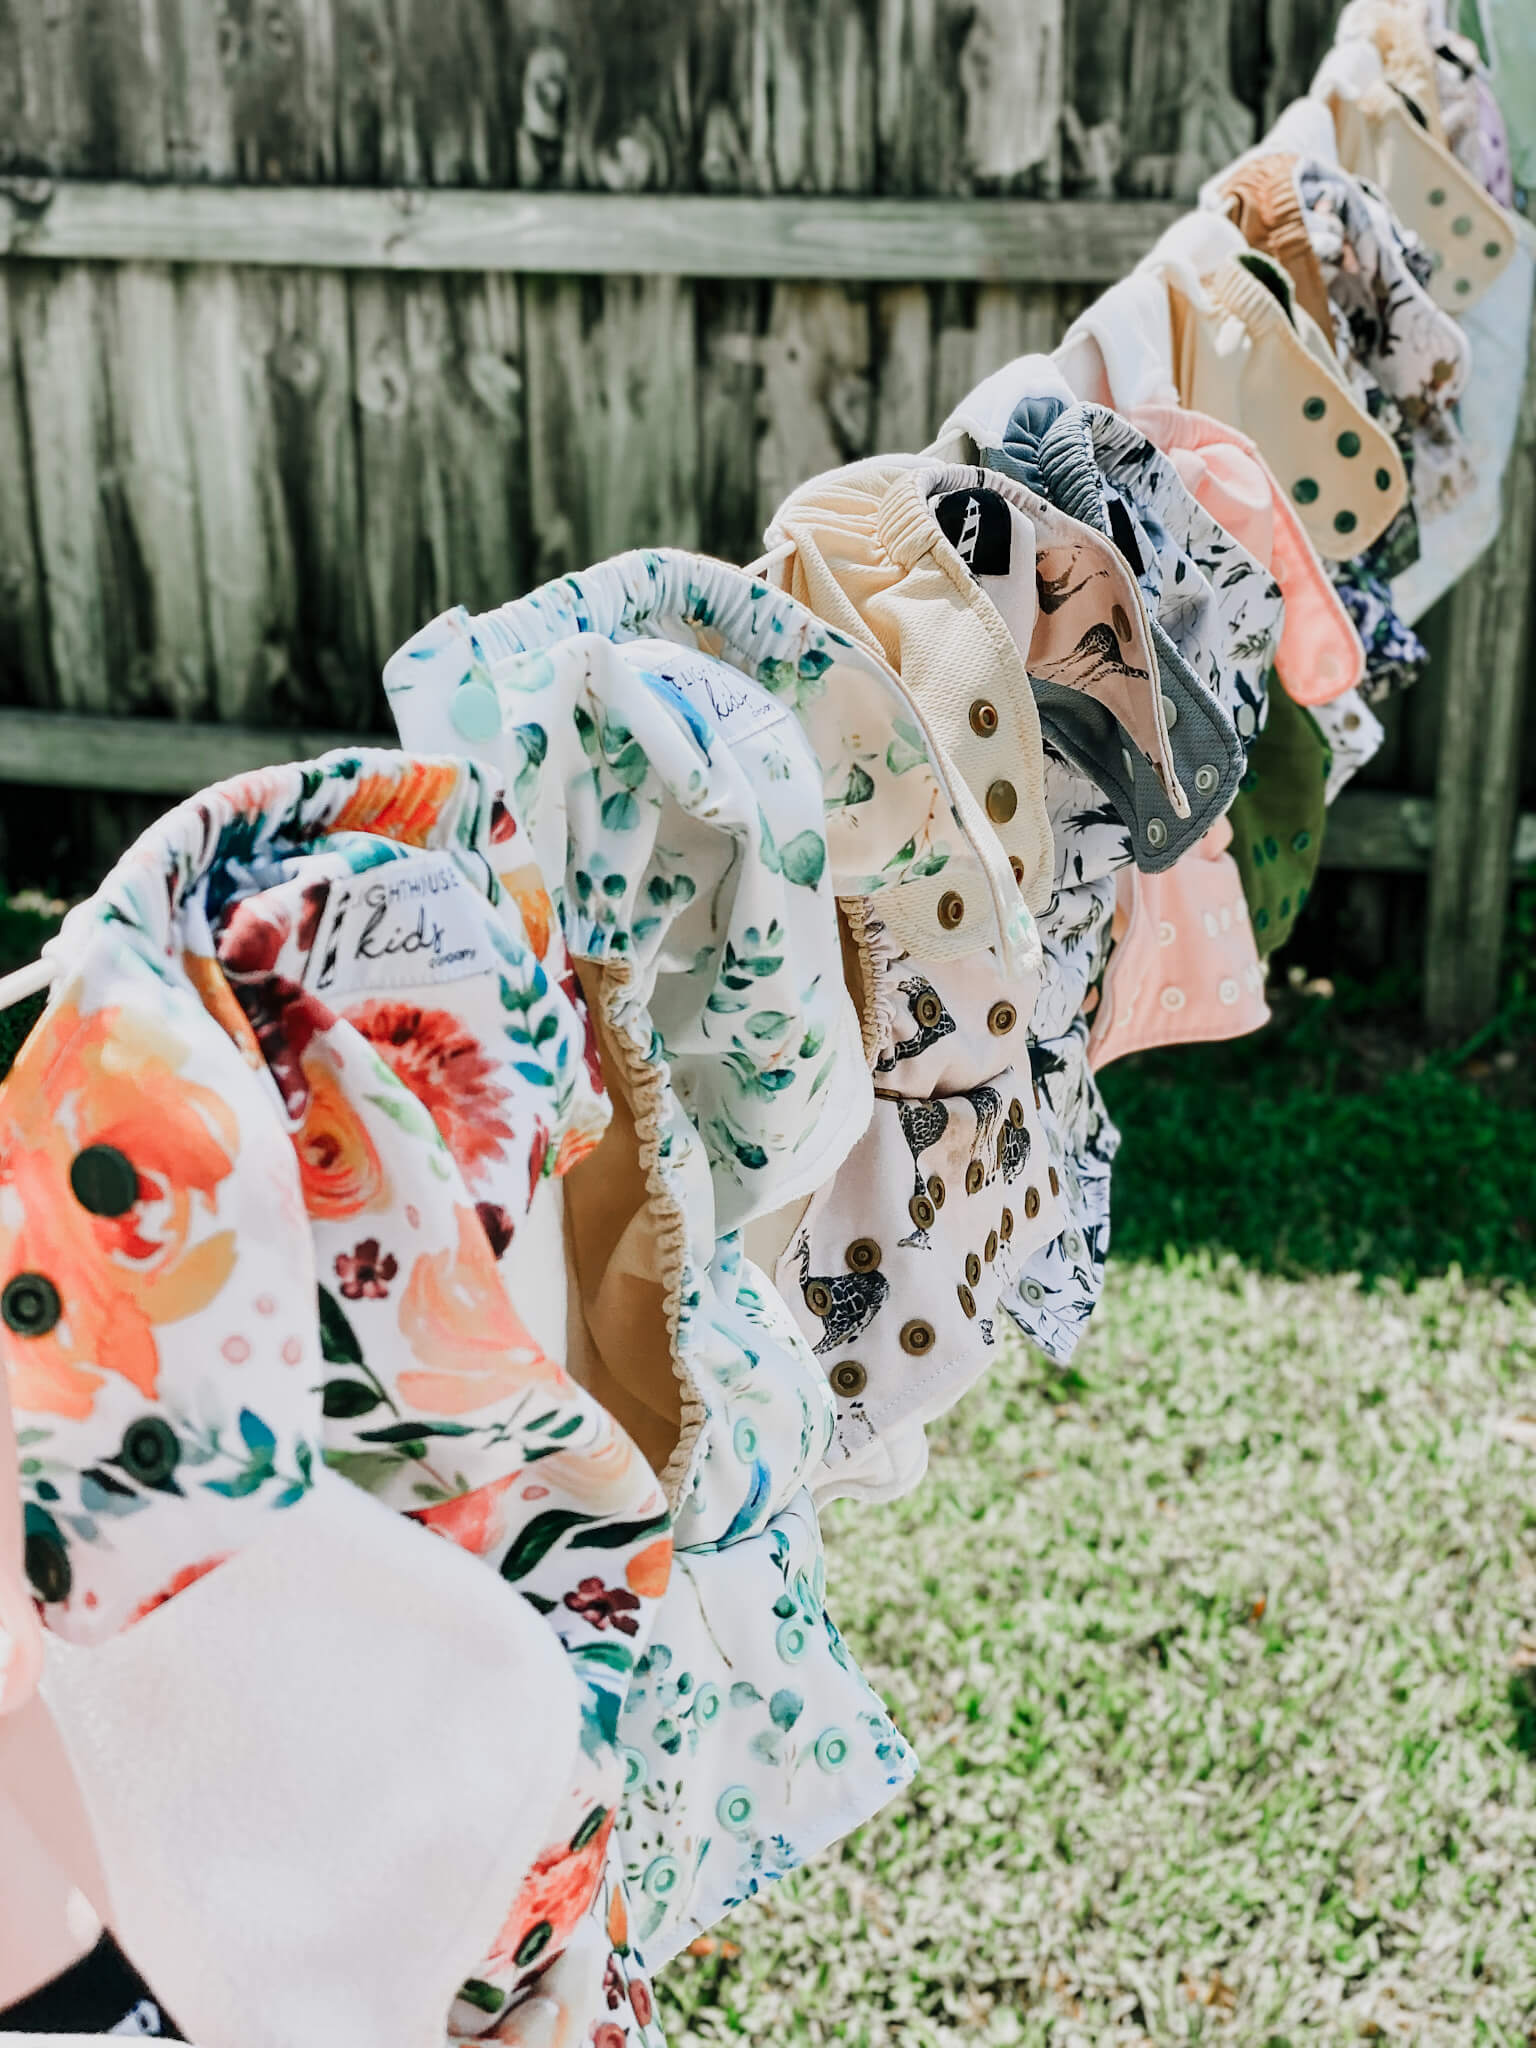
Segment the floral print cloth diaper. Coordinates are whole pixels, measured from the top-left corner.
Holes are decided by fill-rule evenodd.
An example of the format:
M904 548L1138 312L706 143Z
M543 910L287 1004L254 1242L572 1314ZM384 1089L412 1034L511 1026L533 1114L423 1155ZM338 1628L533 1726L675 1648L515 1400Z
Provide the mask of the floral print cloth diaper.
M588 999L615 1111L611 1136L565 1183L573 1284L572 1367L629 1428L663 1476L680 1560L650 1639L732 1709L709 1746L714 1770L677 1771L678 1719L639 1703L618 1722L630 1788L616 1826L631 1924L647 1927L646 1960L663 1959L757 1878L780 1876L832 1812L816 1773L755 1770L780 1737L781 1616L752 1595L789 1555L802 1611L803 1716L847 1736L836 1813L866 1818L916 1766L821 1611L816 1531L802 1492L829 1442L832 1400L819 1364L768 1279L742 1254L741 1228L830 1178L869 1121L870 1085L857 1014L844 986L834 889L858 895L928 879L916 841L948 859L938 787L911 702L883 664L759 581L692 556L627 556L474 619L448 613L391 659L385 681L401 731L415 743L471 725L474 746L502 764ZM906 778L926 789L921 830L913 828ZM724 1795L756 1784L745 1804Z
M1367 183L1315 160L1303 160L1297 166L1297 183L1311 243L1328 289L1336 346L1346 371L1352 364L1387 395L1401 418L1400 448L1411 467L1413 507L1421 519L1431 519L1451 509L1472 485L1470 458L1454 407L1467 385L1471 354L1462 328L1430 296L1425 285L1433 271L1427 254L1395 217L1382 195Z
M29 1570L49 1626L77 1643L101 1642L175 1597L307 1497L325 1466L481 1558L549 1618L581 1684L583 1731L579 1764L552 1839L453 2016L463 2032L482 2032L562 1950L602 1883L623 1778L615 1733L626 1681L670 1574L670 1513L656 1478L629 1438L542 1347L517 1305L548 1286L512 1254L534 1201L599 1142L608 1116L584 1014L523 842L493 783L469 764L357 751L245 777L182 805L142 839L55 941L61 967L48 1008L0 1092L0 1155L10 1200L0 1248L10 1397L24 1431Z

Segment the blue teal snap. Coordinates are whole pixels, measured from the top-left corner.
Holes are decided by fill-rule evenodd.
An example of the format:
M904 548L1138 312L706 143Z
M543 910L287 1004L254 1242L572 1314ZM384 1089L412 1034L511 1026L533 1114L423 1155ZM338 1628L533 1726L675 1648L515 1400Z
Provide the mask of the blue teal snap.
M756 1452L758 1444L757 1432L752 1424L747 1419L741 1419L736 1424L733 1433L733 1446L736 1456L744 1462L750 1461Z
M784 1621L776 1632L775 1645L781 1660L790 1663L798 1662L804 1655L809 1645L810 1635L805 1624L798 1616Z
M496 692L488 683L467 682L457 689L451 702L450 717L455 730L461 738L472 741L488 740L501 732L501 711Z
M648 1766L642 1753L632 1748L626 1748L621 1751L624 1770L624 1783L627 1790L642 1784L648 1775Z
M705 1683L699 1687L694 1704L694 1718L697 1723L708 1725L718 1716L721 1703L719 1691L713 1684Z
M849 1760L851 1753L851 1744L849 1738L840 1728L832 1727L825 1730L817 1739L814 1751L816 1761L820 1768L829 1773L841 1770Z
M721 1794L716 1806L716 1815L722 1826L732 1833L743 1833L751 1826L755 1811L755 1804L751 1794L743 1785L730 1786Z
M680 1878L680 1869L675 1859L667 1855L660 1855L653 1859L647 1867L641 1880L643 1889L649 1896L658 1901L666 1899L676 1888Z

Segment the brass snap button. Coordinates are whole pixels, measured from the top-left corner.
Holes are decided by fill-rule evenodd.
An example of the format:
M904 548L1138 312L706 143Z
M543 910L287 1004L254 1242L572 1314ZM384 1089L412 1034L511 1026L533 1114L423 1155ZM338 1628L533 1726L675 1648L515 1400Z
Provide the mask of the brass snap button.
M91 1213L105 1217L116 1217L124 1214L134 1206L138 1198L138 1174L131 1162L118 1148L107 1144L95 1144L83 1148L72 1160L69 1171L71 1189L79 1204Z
M814 1316L824 1319L830 1312L833 1304L831 1289L824 1281L815 1280L808 1283L803 1290L803 1296L807 1307Z
M942 1208L946 1198L946 1191L944 1182L938 1175L930 1177L927 1183L927 1190L933 1204L937 1208Z
M1006 1035L1014 1029L1018 1020L1018 1013L1016 1008L1011 1002L999 1001L993 1005L989 1011L987 1020L989 1031L994 1035Z
M985 1172L981 1162L973 1160L967 1168L965 1179L966 1191L970 1196L979 1192L984 1182Z
M976 1305L973 1293L968 1285L960 1284L957 1288L957 1297L963 1312L968 1319L974 1318L976 1311Z
M1037 1189L1032 1185L1026 1188L1023 1203L1024 1211L1028 1219L1033 1220L1038 1214L1040 1206L1040 1197Z
M0 1295L0 1316L13 1333L24 1338L42 1337L58 1323L62 1312L61 1300L53 1283L44 1275L25 1272L12 1277Z
M936 1028L944 1015L941 1000L933 990L927 989L918 995L913 1005L913 1014L916 1022L924 1029Z
M1007 1114L1010 1125L1016 1129L1022 1128L1024 1121L1024 1113L1021 1101L1016 1097L1010 1101Z
M905 1324L900 1331L899 1340L902 1349L910 1355L921 1356L931 1350L936 1340L932 1325L923 1320L917 1319Z
M1016 885L1022 887L1024 876L1024 866L1021 858L1016 855L1010 855L1010 864Z
M981 1262L978 1256L973 1252L966 1255L964 1270L967 1282L972 1286L978 1285L981 1277Z
M997 732L1000 721L996 707L987 699L977 699L970 705L969 722L974 732L980 736L991 737Z
M845 1398L853 1398L862 1392L867 1384L867 1372L864 1366L856 1361L846 1360L834 1367L830 1375L831 1383L835 1391Z
M920 1229L929 1229L935 1221L935 1209L933 1204L925 1194L915 1194L908 1203L909 1214Z
M985 805L988 817L995 823L1005 823L1013 818L1017 809L1017 793L1010 781L999 779L991 784L986 793Z
M953 890L944 892L939 901L937 915L941 926L948 930L954 930L962 924L965 914L965 908L963 898Z
M1014 1219L1011 1209L1005 1205L1001 1213L999 1227L1001 1242L1005 1244L1010 1243L1014 1228Z
M881 1262L881 1246L872 1238L862 1238L851 1243L845 1253L846 1263L854 1272L867 1272L878 1268Z
M984 1255L988 1264L992 1263L995 1259L998 1248L998 1233L994 1230L989 1232L984 1249Z
M1059 1196L1060 1190L1059 1176L1054 1166L1050 1166L1048 1172L1049 1184L1053 1197Z

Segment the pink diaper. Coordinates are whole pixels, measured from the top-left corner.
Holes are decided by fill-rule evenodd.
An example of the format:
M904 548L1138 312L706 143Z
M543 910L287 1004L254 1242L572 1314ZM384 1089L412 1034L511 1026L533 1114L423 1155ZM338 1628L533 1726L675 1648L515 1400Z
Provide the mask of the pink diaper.
M1118 873L1113 950L1089 1038L1089 1061L1096 1070L1130 1053L1162 1045L1231 1038L1260 1029L1269 1019L1264 980L1237 866L1226 849L1233 833L1224 817L1171 870L1151 875L1127 866Z
M1277 672L1292 700L1305 705L1324 703L1358 685L1365 670L1361 641L1292 506L1253 442L1239 431L1201 413L1173 405L1147 405L1128 415L1143 433L1170 456L1187 488L1233 537L1272 572L1285 600L1284 626L1276 661Z

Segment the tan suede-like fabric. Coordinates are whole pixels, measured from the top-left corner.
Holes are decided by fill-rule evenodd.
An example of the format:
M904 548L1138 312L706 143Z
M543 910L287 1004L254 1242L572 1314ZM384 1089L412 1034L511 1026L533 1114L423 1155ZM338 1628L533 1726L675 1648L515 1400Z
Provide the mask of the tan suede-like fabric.
M687 1228L680 1207L662 1183L658 1170L662 1091L659 1071L645 1062L611 1020L631 977L627 963L578 960L574 964L593 1021L612 1106L612 1120L597 1149L565 1175L565 1222L569 1291L567 1370L628 1432L658 1475L673 1507L704 1412L676 1367L676 1337Z
M1227 260L1203 280L1210 307L1198 307L1176 290L1170 292L1175 375L1182 404L1242 427L1274 470L1319 555L1343 561L1359 553L1384 532L1406 497L1407 481L1400 456L1390 437L1359 407L1338 370L1331 344L1302 308L1294 308L1295 325L1275 293L1249 268L1269 261L1256 254Z
M1250 245L1277 260L1289 275L1298 302L1326 335L1332 333L1332 317L1326 284L1309 237L1295 177L1296 156L1280 154L1243 161L1224 187L1228 213Z
M1437 305L1457 315L1470 309L1510 263L1515 249L1514 223L1443 143L1415 121L1403 98L1401 51L1394 50L1390 69L1376 40L1358 34L1333 49L1320 68L1311 91L1328 106L1334 122L1339 160L1345 169L1380 186L1402 222L1418 236L1438 262L1427 289ZM1437 109L1431 56L1430 104Z

